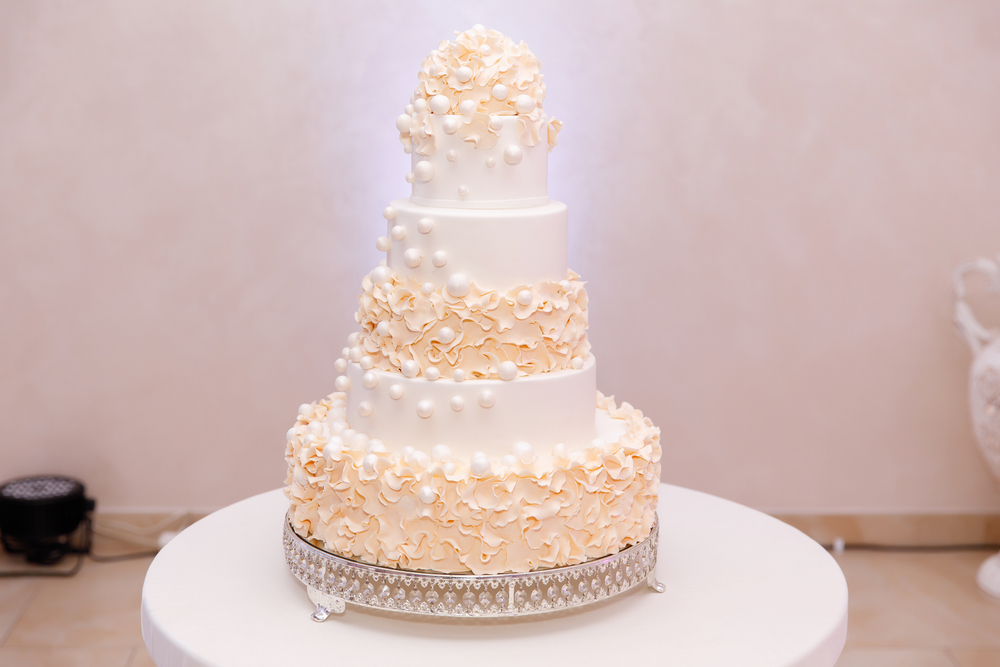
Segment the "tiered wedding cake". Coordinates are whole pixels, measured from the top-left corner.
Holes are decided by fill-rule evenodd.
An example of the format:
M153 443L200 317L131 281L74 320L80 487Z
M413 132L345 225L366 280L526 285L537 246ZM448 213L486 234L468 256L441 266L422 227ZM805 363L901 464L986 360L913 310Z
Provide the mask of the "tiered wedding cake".
M638 411L596 391L596 362L587 341L587 294L579 277L567 268L567 207L547 197L547 158L562 124L541 109L545 91L539 63L525 45L478 25L439 45L422 64L417 89L396 124L405 150L412 155L412 197L394 201L383 211L389 232L375 243L388 257L362 280L357 333L352 333L337 365L336 392L321 401L301 406L286 449L291 522L297 533L332 552L371 564L446 573L496 574L573 564L615 553L646 538L654 523L659 475L659 430Z

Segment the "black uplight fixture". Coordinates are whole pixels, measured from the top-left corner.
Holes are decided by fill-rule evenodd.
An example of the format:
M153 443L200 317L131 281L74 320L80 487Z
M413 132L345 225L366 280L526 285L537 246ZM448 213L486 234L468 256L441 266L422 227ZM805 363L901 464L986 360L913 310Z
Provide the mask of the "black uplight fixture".
M95 501L86 498L83 484L74 479L58 476L39 476L15 479L0 486L0 540L7 553L23 553L29 562L48 565L57 563L68 553L87 553L90 547L89 513L95 508ZM74 536L85 522L83 544L74 544Z

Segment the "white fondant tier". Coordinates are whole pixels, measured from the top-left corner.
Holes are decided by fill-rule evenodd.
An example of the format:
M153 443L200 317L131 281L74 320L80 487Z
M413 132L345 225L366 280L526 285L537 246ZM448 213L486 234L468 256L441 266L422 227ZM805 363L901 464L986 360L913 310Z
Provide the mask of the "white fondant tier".
M427 141L425 146L417 145L411 153L412 195L410 200L414 203L430 206L466 208L509 208L539 206L547 203L547 159L549 147L545 140L529 147L522 142L526 121L516 116L492 116L490 122L498 126L498 130L490 130L488 124L481 121L470 124L465 116L430 114L426 117L432 128L432 141ZM478 143L465 139L471 131L479 138Z
M516 443L527 442L537 451L548 450L562 442L569 451L588 444L597 436L594 408L596 392L596 361L591 354L580 370L568 370L518 378L514 380L467 380L459 383L449 379L429 380L423 377L408 378L399 373L376 370L365 371L358 363L348 362L347 421L353 429L381 441L392 452L408 446L428 452L437 444L447 445L455 456L469 459L477 450L489 457L508 455ZM378 381L369 389L365 382L366 372Z
M566 204L554 201L538 207L507 209L462 209L422 206L402 199L390 203L395 215L388 221L386 238L390 244L387 256L387 266L398 275L421 283L430 282L439 290L453 274L462 273L484 289L503 290L519 285L563 280L567 272L568 218Z

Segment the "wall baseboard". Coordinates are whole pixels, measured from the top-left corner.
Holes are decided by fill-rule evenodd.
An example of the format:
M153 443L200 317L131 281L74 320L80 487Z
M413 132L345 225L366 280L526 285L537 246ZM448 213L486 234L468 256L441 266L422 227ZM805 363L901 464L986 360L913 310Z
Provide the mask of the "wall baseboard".
M831 546L836 538L842 538L848 547L863 545L893 547L936 547L986 545L1000 545L1000 514L774 514L775 517L795 527L825 546Z

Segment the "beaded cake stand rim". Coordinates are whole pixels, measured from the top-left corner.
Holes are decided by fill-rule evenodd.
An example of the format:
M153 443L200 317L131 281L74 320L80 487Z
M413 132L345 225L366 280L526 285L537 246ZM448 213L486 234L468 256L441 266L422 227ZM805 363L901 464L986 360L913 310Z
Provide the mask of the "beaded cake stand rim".
M403 613L444 617L476 618L514 617L559 611L583 606L608 599L632 589L644 581L657 593L665 592L665 586L656 580L656 564L658 552L658 518L654 522L646 538L613 554L575 564L535 570L521 573L512 572L487 575L444 573L379 566L333 553L315 545L293 529L290 511L284 519L284 542L286 563L296 578L306 586L309 599L317 606L312 620L323 621L331 614L343 613L346 602L372 608ZM328 563L345 569L364 573L369 580L380 581L412 580L424 588L463 587L468 591L491 588L502 592L507 588L510 594L507 603L472 605L465 609L444 608L444 604L411 604L404 599L398 603L376 603L376 595L338 594L329 591L329 586L317 586L316 574L323 578ZM634 557L638 564L634 572L630 565L615 572L618 581L600 589L596 578L592 589L581 595L567 595L551 601L535 601L526 608L515 608L515 590L542 590L540 585L554 579L567 581L579 577L581 573L611 570ZM295 568L296 547L322 562L322 571L315 572L315 562L310 564L310 570ZM629 572L624 582L619 578L623 571Z

